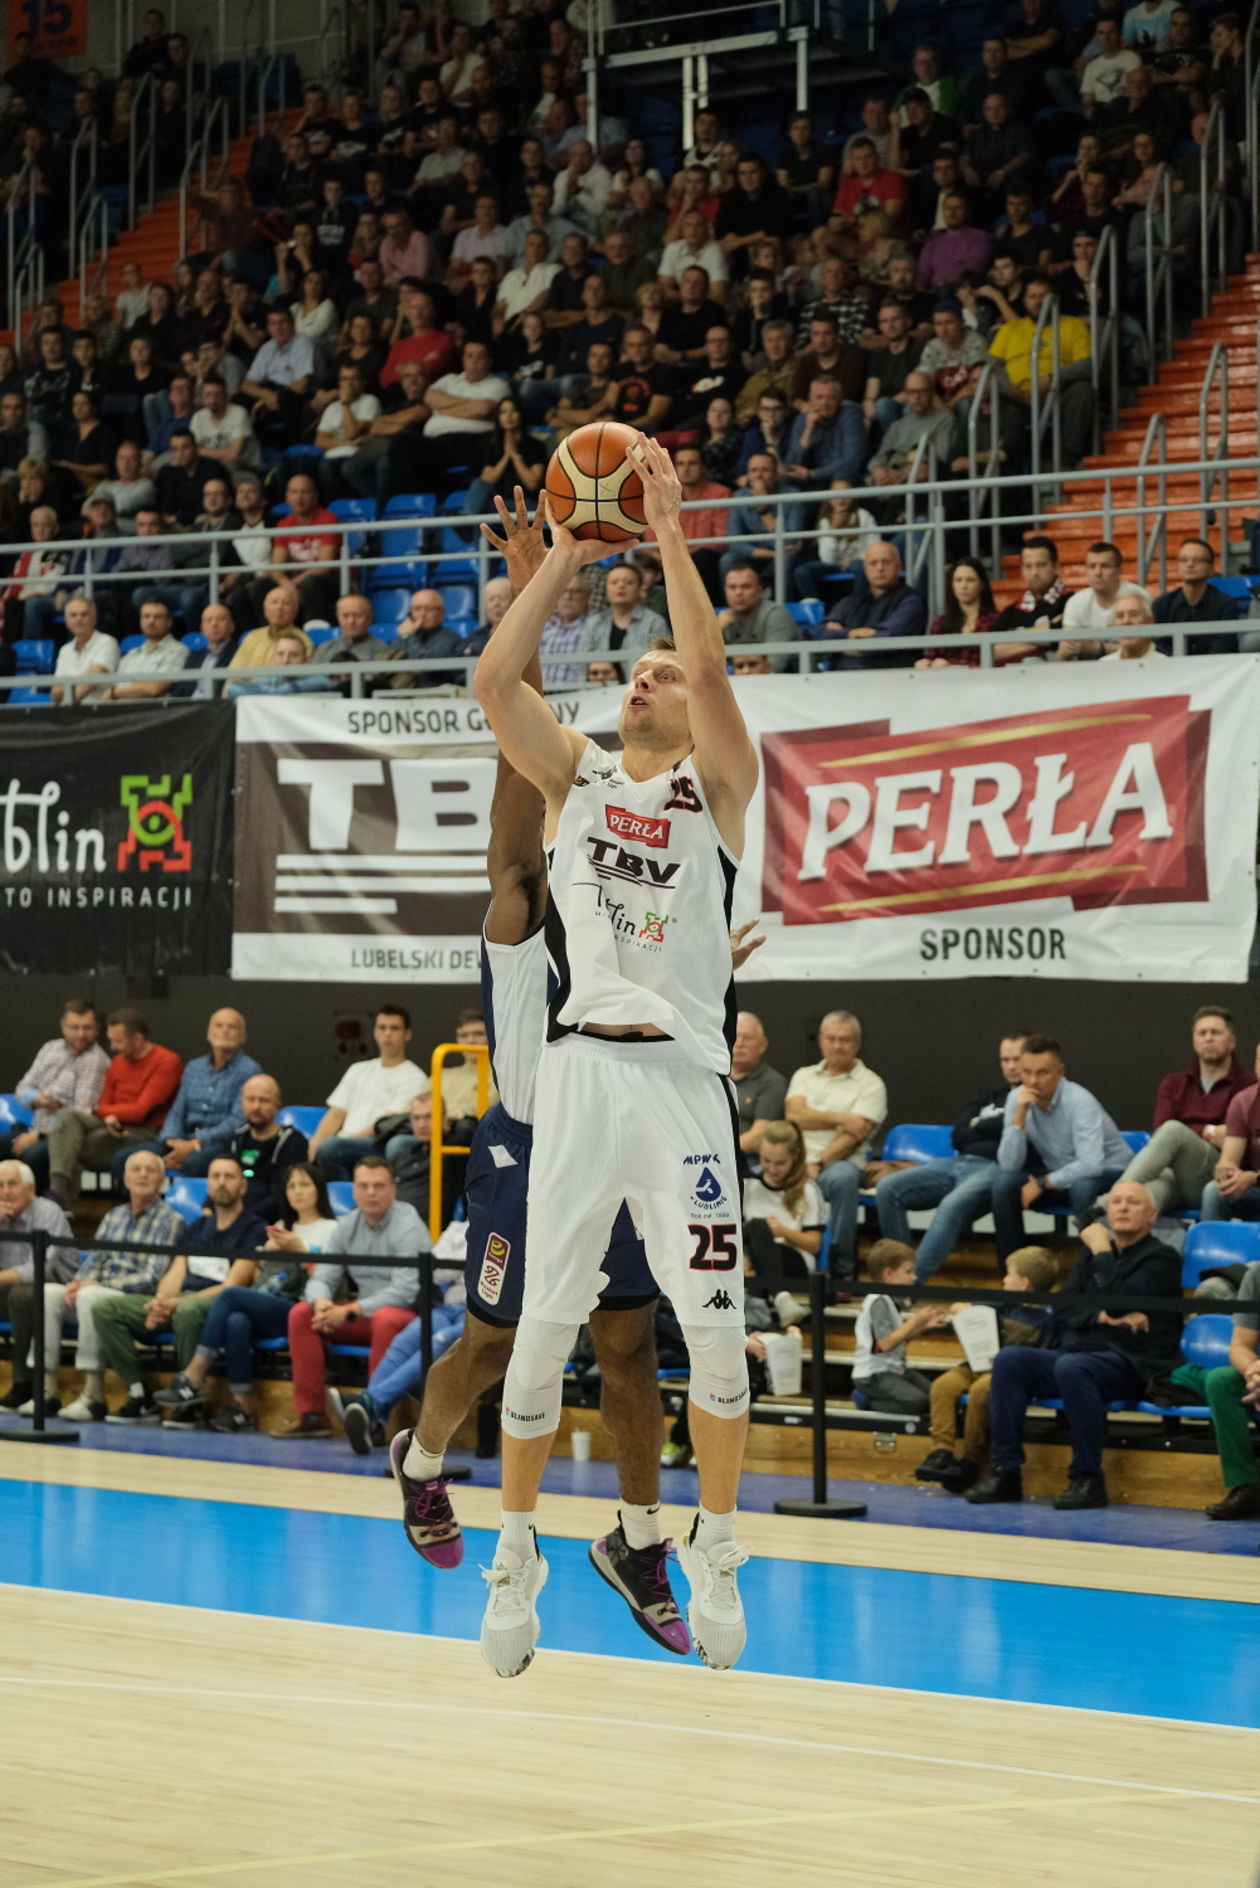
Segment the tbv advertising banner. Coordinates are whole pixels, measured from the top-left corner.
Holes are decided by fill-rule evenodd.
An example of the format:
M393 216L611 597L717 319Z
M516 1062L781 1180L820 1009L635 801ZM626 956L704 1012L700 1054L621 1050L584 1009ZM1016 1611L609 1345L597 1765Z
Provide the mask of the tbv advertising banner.
M54 709L6 713L0 757L0 966L9 971L78 975L92 971L148 976L160 973L223 974L229 958L231 919L233 712L231 704L113 707L84 714Z
M761 915L768 940L742 973L746 979L859 980L1007 975L1108 980L1245 981L1255 914L1255 855L1260 772L1260 663L1244 657L976 670L744 678L734 686L763 763L736 892L736 918ZM472 700L385 704L269 698L238 704L238 883L233 975L358 980L475 981L496 751L480 707ZM614 745L620 691L593 690L550 698L565 722ZM618 841L631 856L642 850L633 833Z

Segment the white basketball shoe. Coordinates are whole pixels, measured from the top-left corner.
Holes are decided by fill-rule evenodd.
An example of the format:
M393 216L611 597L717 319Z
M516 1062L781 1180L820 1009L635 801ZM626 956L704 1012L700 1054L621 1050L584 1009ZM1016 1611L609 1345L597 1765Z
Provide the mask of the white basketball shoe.
M705 1664L713 1669L724 1670L735 1666L746 1644L746 1622L737 1582L738 1569L749 1559L748 1551L732 1541L721 1542L705 1550L696 1543L698 1519L689 1534L677 1543L678 1560L693 1592L687 1607L687 1620L697 1652Z
M491 1567L480 1571L490 1588L479 1641L484 1659L499 1676L512 1677L521 1674L532 1661L541 1630L535 1603L548 1578L548 1562L538 1551L524 1560L500 1544Z

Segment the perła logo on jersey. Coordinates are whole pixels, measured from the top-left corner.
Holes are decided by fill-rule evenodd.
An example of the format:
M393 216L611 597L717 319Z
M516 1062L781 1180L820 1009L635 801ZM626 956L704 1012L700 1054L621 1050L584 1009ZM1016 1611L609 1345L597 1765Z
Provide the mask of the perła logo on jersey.
M656 848L668 846L671 822L663 817L636 814L617 807L605 806L606 825L611 832L622 838L636 840L648 846Z

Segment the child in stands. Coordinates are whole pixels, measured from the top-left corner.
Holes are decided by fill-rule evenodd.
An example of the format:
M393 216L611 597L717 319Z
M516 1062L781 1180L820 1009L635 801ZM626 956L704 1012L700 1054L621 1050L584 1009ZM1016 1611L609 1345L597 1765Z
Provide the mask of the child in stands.
M933 1449L915 1471L918 1480L939 1482L949 1493L961 1494L980 1479L988 1460L990 1372L976 1373L965 1362L940 1375L930 1388ZM1010 1294L1049 1293L1058 1286L1059 1264L1053 1253L1043 1247L1026 1246L1009 1254L1001 1288ZM1047 1307L1016 1303L998 1320L1001 1345L1037 1343L1051 1314ZM964 1391L968 1395L961 1457L954 1454L957 1402ZM949 1316L964 1307L956 1305L949 1308Z
M901 1242L881 1238L867 1256L866 1267L872 1281L890 1288L889 1292L873 1292L864 1299L855 1330L855 1355L852 1372L854 1389L864 1391L870 1408L885 1413L913 1416L927 1415L930 1404L930 1382L926 1375L908 1366L905 1349L910 1340L949 1323L949 1308L930 1304L909 1311L907 1299L891 1296L891 1290L913 1287L916 1282L914 1249Z

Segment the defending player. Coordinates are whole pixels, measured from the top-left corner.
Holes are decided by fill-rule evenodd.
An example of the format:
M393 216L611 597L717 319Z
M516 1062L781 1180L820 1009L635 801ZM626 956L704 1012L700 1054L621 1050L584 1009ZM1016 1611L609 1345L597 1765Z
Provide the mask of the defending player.
M542 927L547 887L542 796L501 755L490 816L491 838L486 860L492 896L484 926L482 960L484 1008L501 1102L480 1120L474 1137L466 1179L469 1225L465 1278L469 1316L463 1334L428 1374L418 1429L398 1434L390 1447L390 1462L404 1498L404 1526L415 1550L438 1569L459 1565L463 1551L460 1529L442 1475L444 1450L478 1397L506 1374L520 1312L525 1258L526 1189L530 1168L536 1072L546 1030L547 958ZM653 1320L659 1292L625 1207L621 1208L606 1262L608 1282L588 1320L600 1372L602 1422L614 1445L622 1497L617 1526L590 1547L590 1561L629 1606L637 1624L665 1649L686 1656L692 1643L671 1591L659 1520L660 1407ZM500 500L504 536L486 535L507 560L509 575L518 594L546 556L540 526L529 525L519 488L515 524ZM525 680L542 695L537 654L525 670Z
M563 1366L607 1276L600 1263L623 1198L642 1232L654 1278L672 1300L688 1341L693 1436L701 1487L701 1510L678 1555L693 1591L687 1617L700 1656L715 1668L734 1665L747 1636L736 1575L746 1556L733 1535L749 1398L743 1333L739 1189L733 1098L728 1078L732 1013L729 908L758 763L728 680L722 639L681 528L679 482L664 448L647 439L636 450L649 522L659 542L678 651L653 652L636 662L621 713L622 754L616 757L560 723L526 678L544 624L576 572L606 548L556 528L546 561L509 609L479 663L474 685L506 757L544 796L550 865L546 944L556 984L537 1078L524 1303L503 1397L503 1523L482 1630L482 1652L496 1672L511 1677L529 1665L540 1632L535 1602L548 1574L533 1527L537 1492L559 1418Z

